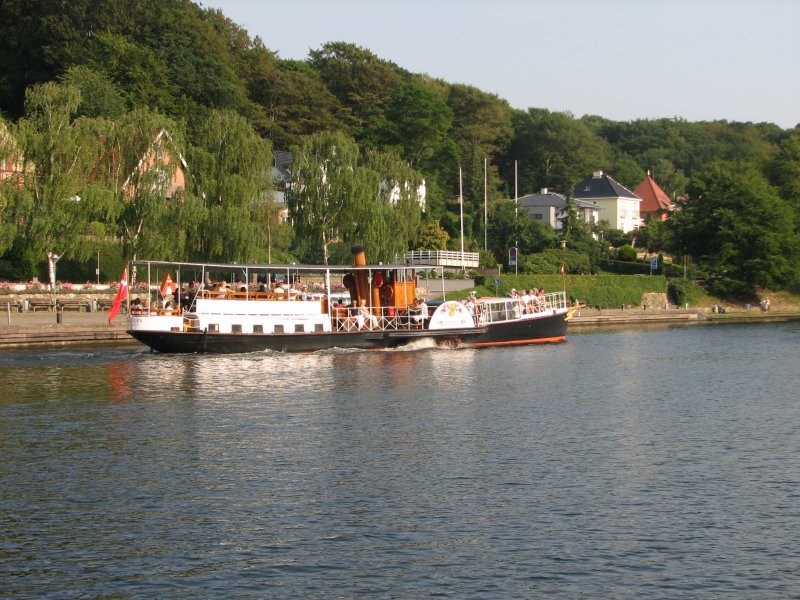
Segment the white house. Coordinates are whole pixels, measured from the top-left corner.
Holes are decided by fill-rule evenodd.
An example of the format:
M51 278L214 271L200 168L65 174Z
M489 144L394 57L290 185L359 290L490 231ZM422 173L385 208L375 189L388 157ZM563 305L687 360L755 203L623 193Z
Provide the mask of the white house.
M560 231L562 227L562 221L566 215L567 200L565 196L543 188L539 193L531 194L517 198L518 206L536 221L548 224L556 231ZM591 224L598 223L601 217L600 213L601 207L596 203L575 199L574 204L580 220Z
M602 210L602 218L608 221L611 227L627 232L638 229L641 223L640 210L642 199L633 192L602 171L595 171L592 177L585 179L576 185L574 199L597 204Z

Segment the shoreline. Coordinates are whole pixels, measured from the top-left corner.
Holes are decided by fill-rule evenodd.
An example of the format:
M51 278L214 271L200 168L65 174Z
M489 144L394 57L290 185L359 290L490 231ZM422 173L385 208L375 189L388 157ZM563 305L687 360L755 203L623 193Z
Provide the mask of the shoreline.
M0 314L0 350L11 349L94 344L135 345L144 347L126 332L127 316L121 313L111 324L107 324L107 312L73 312L65 311L57 313L47 312L10 313ZM583 308L576 311L568 323L568 329L578 330L613 325L647 325L774 322L800 319L800 311L771 311L766 313L753 311L717 314L701 309L652 310L636 309L589 309Z

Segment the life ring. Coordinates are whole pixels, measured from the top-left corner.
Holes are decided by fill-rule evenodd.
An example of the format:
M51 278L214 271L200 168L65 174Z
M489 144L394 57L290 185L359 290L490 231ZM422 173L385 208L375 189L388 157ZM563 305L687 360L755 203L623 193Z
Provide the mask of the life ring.
M373 278L373 286L379 288L383 286L384 282L382 273L378 272Z

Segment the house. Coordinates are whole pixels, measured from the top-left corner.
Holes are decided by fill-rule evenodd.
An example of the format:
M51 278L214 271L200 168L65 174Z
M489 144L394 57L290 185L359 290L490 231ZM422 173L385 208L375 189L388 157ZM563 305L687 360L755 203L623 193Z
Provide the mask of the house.
M641 198L624 186L599 169L592 176L578 183L575 188L574 199L597 204L603 211L602 215L603 219L608 221L611 227L627 232L638 229L641 224L640 212Z
M184 158L179 152L177 157L173 157L166 146L166 142L171 142L171 137L165 129L161 129L156 135L139 161L133 172L129 175L123 184L125 191L126 198L130 199L135 195L138 182L138 176L157 168L160 172L159 183L162 187L164 197L169 198L179 197L185 189L186 172L188 167Z
M565 196L543 188L539 193L531 194L517 198L518 206L536 221L550 225L555 231L560 231L562 227L562 221L566 215L567 200ZM594 224L599 222L601 207L595 203L576 199L573 203L577 211L579 220L587 223Z
M640 213L643 219L665 221L675 209L675 204L652 177L649 169L646 178L635 188L634 193L642 199L640 207Z
M0 122L0 182L10 179L16 175L23 173L22 165L22 159L17 144L13 139L5 123ZM21 179L17 182L21 185Z
M273 157L272 180L275 185L275 191L273 195L274 202L278 212L278 222L285 223L289 221L289 212L285 191L291 180L291 169L293 158L292 154L288 151L275 149Z

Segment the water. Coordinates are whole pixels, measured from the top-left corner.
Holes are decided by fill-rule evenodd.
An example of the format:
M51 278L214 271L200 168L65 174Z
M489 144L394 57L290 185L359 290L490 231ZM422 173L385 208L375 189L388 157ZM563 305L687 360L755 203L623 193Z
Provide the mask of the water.
M285 597L290 598L527 598L544 596L570 598L797 597L800 593L800 409L797 401L800 325L796 323L573 332L565 345L503 349L320 353L312 355L162 356L131 348L0 352L0 594L17 598Z

